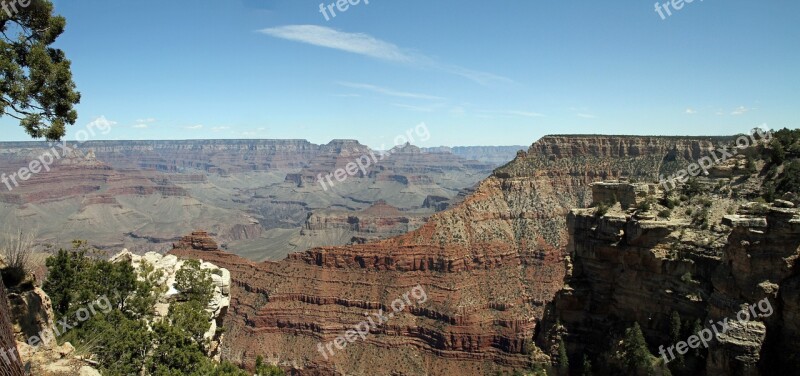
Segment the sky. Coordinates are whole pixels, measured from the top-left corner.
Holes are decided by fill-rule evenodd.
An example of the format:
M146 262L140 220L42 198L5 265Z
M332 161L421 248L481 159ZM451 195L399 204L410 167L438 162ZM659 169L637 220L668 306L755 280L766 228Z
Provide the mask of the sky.
M800 127L800 1L695 0L677 9L664 1L659 14L653 1L509 0L505 1L445 0L362 0L341 12L331 0L76 0L55 0L56 12L67 18L67 29L56 43L71 59L74 79L82 96L78 122L69 128L67 140L91 124L111 126L110 132L91 134L91 139L306 139L317 144L336 139L356 139L377 149L424 122L431 137L419 146L498 145L527 145L548 134L723 135L742 133L762 124L772 128ZM2 118L0 141L30 139L12 119Z

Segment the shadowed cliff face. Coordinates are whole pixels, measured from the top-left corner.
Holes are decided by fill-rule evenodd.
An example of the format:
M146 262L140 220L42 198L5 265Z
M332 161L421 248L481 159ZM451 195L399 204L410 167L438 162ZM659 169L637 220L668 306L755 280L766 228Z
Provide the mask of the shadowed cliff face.
M709 322L716 323L730 318L730 328L724 335L715 336L699 358L687 358L693 374L724 375L766 375L784 373L796 369L800 332L796 323L800 313L798 301L800 245L800 209L793 208L796 203L777 200L775 206L753 203L729 194L728 181L736 181L743 185L756 177L745 179L707 180L707 192L683 201L664 218L660 211L666 208L654 203L651 210L624 209L618 204L601 217L595 209L575 209L568 215L569 247L572 261L565 288L560 291L545 317L537 343L549 351L554 341L550 334L558 318L565 334L564 339L574 360L587 353L592 357L592 362L611 375L609 353L621 336L621 331L636 322L641 326L653 353L658 354L660 345L667 349L677 343L669 334L673 328L670 315L677 314L686 327L681 332L681 341L694 334L690 327L696 320L700 328L710 328ZM605 201L610 184L595 184L595 201ZM699 226L697 212L706 215L708 226ZM618 197L632 185L620 183ZM651 197L663 197L651 184ZM631 206L647 201L645 192ZM738 316L741 310L747 311L753 305L753 314ZM744 316L746 323L738 323Z
M221 252L202 252L179 245L173 252L179 255L202 258L231 270L234 282L231 325L227 339L231 358L251 362L261 353L308 374L454 374L482 374L529 367L534 359L543 357L531 343L546 306L562 287L566 272L564 259L568 237L566 217L570 209L587 205L590 195L588 183L623 176L641 179L655 178L667 159L676 164L700 155L715 145L711 140L703 139L577 136L573 137L545 137L480 184L473 193L453 209L433 215L427 223L407 234L374 243L341 247L322 247L291 255L283 262L255 264ZM366 314L386 306L417 283L425 288L429 299L424 305L405 311L363 340L356 341L326 360L317 349L317 342L326 343L363 320ZM597 145L623 145L614 148Z

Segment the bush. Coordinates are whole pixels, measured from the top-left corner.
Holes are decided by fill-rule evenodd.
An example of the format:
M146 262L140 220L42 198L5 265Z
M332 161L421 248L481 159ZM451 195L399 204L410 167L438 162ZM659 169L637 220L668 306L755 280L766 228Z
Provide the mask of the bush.
M213 296L214 287L210 271L205 269L201 269L199 260L186 260L181 268L175 275L175 288L182 293L191 301L196 301L201 303L206 306Z
M788 164L785 168L777 184L776 189L777 193L784 194L788 192L796 193L800 193L800 161L796 160Z
M637 204L636 209L640 211L646 211L644 212L651 210L651 204L648 199L643 201Z
M163 275L145 262L139 270L134 270L129 263L112 263L87 257L88 247L82 242L76 242L72 251L62 249L46 260L50 271L43 288L51 297L58 318L73 317L75 312L105 294L111 304L109 310L100 312L66 332L60 339L68 341L87 355L95 355L103 375L121 376L134 374L209 376L248 376L246 372L228 363L216 364L206 356L207 341L202 336L209 328L210 315L205 309L213 293L213 285L208 271L200 269L200 262L186 261L176 277L176 282L187 295L188 301L172 303L164 321L152 322L154 305L165 288L157 283ZM284 375L280 373L265 373L265 375Z
M702 194L705 190L696 178L690 178L682 188L683 194L690 198Z
M282 376L286 373L280 368L276 366L264 363L263 358L260 354L256 360L255 370L257 376Z
M605 216L610 208L611 207L607 204L603 202L600 202L596 207L596 209L595 216L600 217L601 217Z
M670 218L671 214L672 214L671 210L665 209L666 210L661 210L658 214L659 217L667 219Z
M746 161L745 166L745 170L748 174L752 174L758 171L754 160L752 156L748 155Z
M16 286L25 280L30 273L31 269L31 255L33 251L33 247L34 237L32 233L27 233L19 228L15 237L7 241L2 248L2 254L6 262L6 266L2 271L2 275L3 283L8 287L12 287Z

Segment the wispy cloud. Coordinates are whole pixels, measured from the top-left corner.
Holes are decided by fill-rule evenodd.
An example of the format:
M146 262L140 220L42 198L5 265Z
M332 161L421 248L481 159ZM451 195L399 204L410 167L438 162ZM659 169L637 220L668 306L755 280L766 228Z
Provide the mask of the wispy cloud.
M149 124L156 122L156 118L142 118L136 120L134 126L133 124L132 128L139 129L144 129L149 127Z
M684 113L688 115L692 115L697 113L697 111L690 107L686 109Z
M508 111L504 112L510 115L511 115L527 117L543 117L546 116L540 113L527 111Z
M116 122L108 119L104 116L101 115L89 123L88 123L87 127L90 129L94 128L107 129L119 123Z
M485 110L487 111L478 111L485 115L498 115L518 117L528 117L532 118L537 117L544 117L545 115L537 112L527 111L514 110L496 111L491 111Z
M219 126L217 127L212 127L211 130L215 132L219 132L224 130L228 130L231 128L228 126Z
M409 92L404 92L369 84L345 82L337 82L337 84L345 87L365 90L384 95L396 97L417 99L434 100L443 100L446 98L431 95Z
M738 108L734 109L731 113L731 115L735 116L739 116L749 112L750 109L749 109L744 106L739 106Z
M335 49L389 61L408 63L413 62L414 58L403 51L397 45L382 41L364 33L353 33L341 32L331 28L314 25L288 25L258 30L262 33L275 37L288 40L305 43L317 46Z
M583 113L579 113L575 115L578 117L588 119L594 119L598 117L592 114Z
M513 81L505 77L486 72L478 71L455 65L441 63L429 57L403 49L394 44L379 39L364 33L352 33L339 31L331 28L315 25L288 25L277 27L262 29L258 32L274 37L321 47L339 50L386 61L417 66L424 68L438 70L463 77L483 85L488 85L494 83L512 83Z
M393 104L393 106L406 109L408 110L420 112L430 112L434 111L434 109L430 107L417 106L404 104L396 103Z
M191 130L196 130L201 129L205 126L199 124L197 125L189 126L185 126L184 129Z

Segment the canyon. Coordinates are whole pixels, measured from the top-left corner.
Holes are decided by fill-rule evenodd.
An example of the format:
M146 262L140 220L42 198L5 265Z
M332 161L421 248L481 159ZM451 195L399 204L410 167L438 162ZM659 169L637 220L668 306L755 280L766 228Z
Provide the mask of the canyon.
M42 246L64 246L74 239L88 239L98 248L111 251L127 248L136 253L168 250L170 244L193 229L204 228L214 235L225 249L256 260L281 259L291 252L322 245L337 245L391 236L413 229L490 173L496 162L470 160L446 151L424 151L412 145L401 145L392 150L391 157L370 166L365 176L354 176L326 192L314 180L319 173L330 173L352 161L363 153L380 153L354 140L334 140L321 146L304 140L190 140L186 141L88 141L69 145L72 150L54 163L49 171L42 171L12 190L0 189L0 221L8 228L25 228L35 232ZM1 142L0 147L0 171L17 171L50 147L41 142ZM477 153L493 161L503 160L508 153L506 149L488 149ZM388 218L380 218L382 210L369 210L378 202L394 207ZM349 221L363 222L361 226L341 226L337 224Z
M780 257L771 256L758 265L746 262L748 252L736 245L758 237L762 243L773 233L796 239L797 209L767 208L769 229L755 234L731 224L753 222L723 211L747 206L742 198L717 202L708 235L694 229L691 220L654 221L657 215L637 212L638 200L659 195L656 184L642 184L685 167L719 146L735 140L731 137L545 136L506 165L498 168L454 206L429 218L416 230L391 238L349 245L317 247L289 254L283 261L254 262L220 250L196 249L189 240L175 244L171 253L179 256L201 258L231 270L233 285L226 353L231 360L250 363L258 354L301 375L489 374L527 370L554 357L557 350L552 332L557 328L571 355L600 352L603 340L593 350L580 344L624 325L639 321L650 343L664 340L664 313L676 311L688 319L704 317L721 318L740 300L753 301L784 286L791 291L798 245L792 240L780 245ZM317 351L317 343L327 343L377 310L386 310L392 299L418 284L424 287L429 299L423 306L406 310L368 336L326 360ZM743 351L752 355L754 349L734 342L711 351L708 370L753 369L753 363L736 356ZM765 273L783 267L782 274L755 291L753 285L760 278L730 279L731 270L755 270ZM653 260L661 242L673 243L674 231L680 235L681 256L674 262ZM745 188L759 183L734 176L730 166L719 166L715 174ZM605 216L595 220L594 209L583 209L593 204L593 196L617 206ZM794 338L794 328L788 324L783 338ZM743 288L751 291L745 300L735 294ZM209 235L200 231L189 238L203 239ZM779 317L795 317L793 307ZM797 306L787 294L786 306ZM711 294L698 293L696 283ZM624 251L629 245L640 251Z

